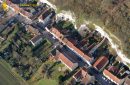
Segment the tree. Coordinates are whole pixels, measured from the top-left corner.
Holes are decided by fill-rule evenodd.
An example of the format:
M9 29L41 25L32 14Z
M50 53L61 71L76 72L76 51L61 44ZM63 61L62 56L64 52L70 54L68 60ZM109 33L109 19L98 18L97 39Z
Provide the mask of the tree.
M69 74L69 70L65 70L64 74L65 72L65 75L68 75Z
M52 77L52 74L54 70L49 68L52 66L49 64L45 64L43 67L42 72L44 76L42 77L47 77L48 79Z
M64 84L63 79L64 81L64 77L65 76L61 75L59 77L59 85L63 85Z

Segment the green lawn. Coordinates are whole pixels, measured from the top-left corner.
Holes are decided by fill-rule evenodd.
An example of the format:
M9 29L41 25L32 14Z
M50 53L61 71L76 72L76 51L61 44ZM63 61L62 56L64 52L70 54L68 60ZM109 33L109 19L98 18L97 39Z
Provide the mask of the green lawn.
M11 71L10 67L5 61L1 60L0 61L0 85L27 85L24 80L23 80L17 75L12 72Z
M58 85L58 84L55 80L49 79L43 79L39 81L38 84L35 85Z
M65 67L62 63L58 63L48 60L50 61L47 61L41 65L41 66L37 72L33 75L32 79L27 82L31 85L58 85L59 80L59 76L64 75L64 71L60 71L58 70L60 66L61 67ZM53 68L53 71L51 75L52 75L51 78L47 79L47 77L44 77L43 79L43 73L41 73L41 71L43 67L45 64L50 64L51 68L52 70Z

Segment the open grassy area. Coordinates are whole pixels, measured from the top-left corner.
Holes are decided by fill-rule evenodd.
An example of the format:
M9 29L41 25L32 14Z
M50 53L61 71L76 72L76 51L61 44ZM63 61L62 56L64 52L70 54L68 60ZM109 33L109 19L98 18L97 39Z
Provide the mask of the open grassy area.
M59 80L59 76L64 75L64 71L59 71L59 68L64 68L65 67L62 63L58 62L56 62L48 60L49 61L47 61L41 65L41 66L38 71L34 74L30 81L28 81L30 85L58 85ZM44 77L45 73L42 73L42 71L45 65L49 65L50 66L49 69L52 70L50 78L47 78L45 75Z
M27 85L23 79L22 81L21 77L20 79L18 75L17 77L12 71L11 73L10 67L5 61L1 60L0 61L0 85Z
M58 84L55 80L49 79L43 79L39 81L36 85L58 85Z

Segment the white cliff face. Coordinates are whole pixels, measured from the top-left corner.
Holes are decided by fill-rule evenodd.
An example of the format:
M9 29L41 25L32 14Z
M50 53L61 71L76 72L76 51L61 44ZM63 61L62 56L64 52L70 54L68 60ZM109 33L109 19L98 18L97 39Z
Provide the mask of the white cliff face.
M58 22L60 20L66 20L70 21L74 24L75 28L76 29L77 29L76 22L75 24L76 19L75 14L70 11L63 11L65 10L62 11L56 15L56 22Z
M83 24L79 27L78 31L80 35L84 37L85 35L86 37L86 34L90 32L89 28L85 25L87 24Z
M56 17L57 21L62 20L68 20L72 22L73 23L75 23L76 18L74 14L75 13L73 13L70 11L61 11L60 13L56 15Z
M116 51L117 55L121 58L124 63L129 63L130 65L130 58L129 60L125 54L123 54L123 52L119 49L119 45L118 45L115 43L113 41L110 37L109 34L104 31L103 28L102 28L99 26L94 24L96 29L99 33L101 33L102 36L106 37L109 41L111 45L112 48Z
M47 0L39 0L39 1L47 4L54 9L57 10L56 6L51 3Z

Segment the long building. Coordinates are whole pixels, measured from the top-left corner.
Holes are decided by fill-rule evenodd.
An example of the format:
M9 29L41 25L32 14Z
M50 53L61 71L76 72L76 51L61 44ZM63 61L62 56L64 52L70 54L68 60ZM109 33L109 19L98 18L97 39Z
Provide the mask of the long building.
M59 31L55 28L52 28L51 31L52 34L61 42L65 45L67 46L74 52L82 58L80 59L83 59L87 64L92 65L90 64L91 58L80 50L80 49L73 45L73 43L72 43L66 38L64 38L64 35Z

